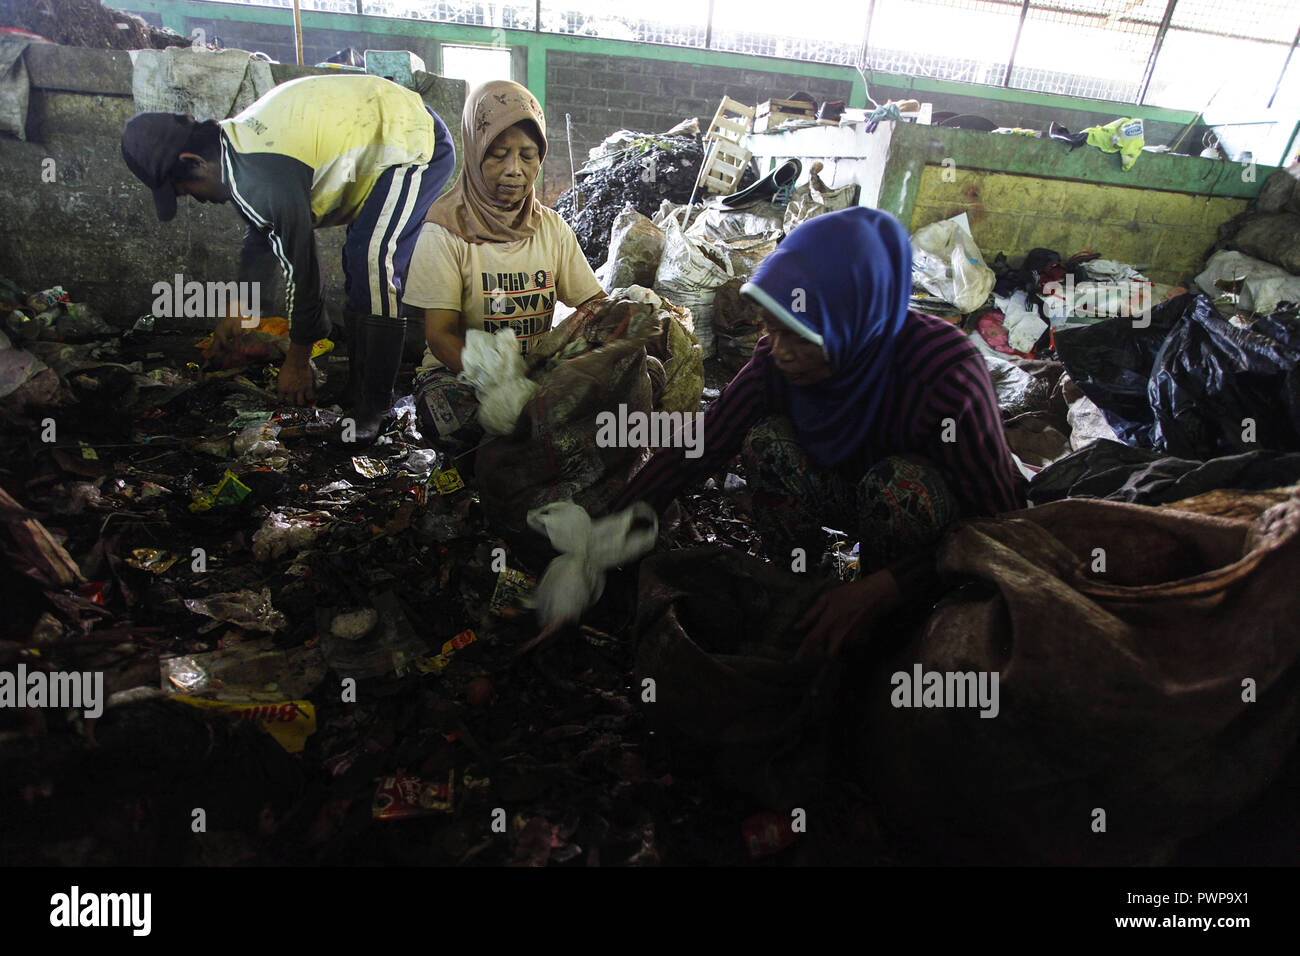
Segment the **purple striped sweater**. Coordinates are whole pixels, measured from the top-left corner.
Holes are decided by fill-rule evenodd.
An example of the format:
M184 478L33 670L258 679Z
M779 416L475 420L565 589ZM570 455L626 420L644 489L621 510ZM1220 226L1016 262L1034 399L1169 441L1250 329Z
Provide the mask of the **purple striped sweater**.
M959 329L936 317L909 311L897 340L889 389L866 441L840 468L847 478L862 474L873 463L893 454L915 453L930 459L944 474L966 517L992 515L1025 507L1025 480L1013 462L989 374L979 351ZM683 489L721 469L739 451L750 428L764 416L785 411L767 336L759 340L751 359L707 410L703 422L703 455L694 459L686 459L684 447L658 450L610 509L616 511L642 500L661 512Z

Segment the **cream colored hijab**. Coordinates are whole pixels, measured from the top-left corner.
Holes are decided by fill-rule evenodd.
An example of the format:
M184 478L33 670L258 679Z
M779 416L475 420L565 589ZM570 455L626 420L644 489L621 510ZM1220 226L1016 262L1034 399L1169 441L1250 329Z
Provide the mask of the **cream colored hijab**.
M544 161L547 148L545 119L539 103L525 87L510 81L499 80L483 84L469 92L462 117L463 166L455 186L431 205L426 221L439 224L472 243L508 242L531 237L541 225L541 207L532 184L523 199L508 207L491 197L481 171L481 164L493 140L506 129L523 120L534 122L540 135L539 154Z

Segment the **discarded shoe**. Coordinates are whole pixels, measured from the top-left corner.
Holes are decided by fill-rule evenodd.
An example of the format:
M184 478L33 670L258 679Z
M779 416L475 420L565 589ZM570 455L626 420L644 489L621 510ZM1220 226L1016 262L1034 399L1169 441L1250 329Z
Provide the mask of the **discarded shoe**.
M802 171L802 165L799 159L793 158L779 166L766 176L742 190L725 197L721 201L724 206L735 209L763 199L769 200L778 207L784 206L788 203L797 181Z
M1072 148L1076 148L1085 144L1087 140L1087 133L1072 133L1065 127L1052 122L1049 127L1049 137L1070 144Z

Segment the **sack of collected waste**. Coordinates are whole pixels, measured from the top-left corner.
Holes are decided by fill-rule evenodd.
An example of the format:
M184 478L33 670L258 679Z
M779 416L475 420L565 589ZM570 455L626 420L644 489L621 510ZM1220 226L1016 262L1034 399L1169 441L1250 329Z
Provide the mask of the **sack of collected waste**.
M1204 458L1262 449L1300 452L1300 322L1295 311L1282 311L1260 318L1244 329L1230 323L1210 307L1192 308L1172 330L1156 356L1148 388L1149 401L1154 412L1153 446L1173 456Z
M752 300L740 294L740 287L748 280L744 278L734 278L725 283L718 289L715 301L715 326L717 337L717 355L723 366L728 372L734 374L747 364L759 339L763 335L762 308Z
M704 385L703 351L693 331L693 321L690 311L661 298L658 313L662 331L647 344L648 359L657 361L663 366L663 381L654 404L654 409L669 412L697 412Z
M768 202L759 202L742 209L732 209L722 204L720 200L715 200L691 215L686 233L689 237L700 240L726 241L743 238L760 237L776 239L784 232L785 209Z
M571 500L596 517L605 514L647 452L644 448L599 446L597 415L626 405L627 413L652 411L651 383L646 370L646 345L660 334L658 300L649 290L633 287L601 301L589 317L580 311L545 335L527 357L527 378L537 387L508 433L492 438L479 448L475 467L484 513L499 533L529 542L526 513L553 502Z
M725 259L721 264L705 252L706 247L687 237L676 220L669 218L663 224L665 239L664 251L654 282L654 292L676 304L690 310L693 318L693 330L700 343L705 360L717 353L713 321L714 302L717 288L735 275L734 270L728 272L731 260Z
M820 173L824 167L820 160L811 164L809 180L795 189L783 215L783 231L787 235L803 222L822 214L850 207L857 203L858 185L854 183L835 189L829 188L821 178Z
M912 236L914 281L928 291L951 303L964 313L972 312L986 301L996 282L995 274L986 264L973 239L957 220L948 219L922 227Z
M1220 236L1226 231L1231 235L1219 244L1281 267L1293 275L1300 275L1300 214L1292 212L1262 213L1242 213L1220 227Z
M1248 522L1110 502L1069 500L957 527L940 548L939 568L978 581L940 602L920 634L876 666L857 690L859 767L872 782L888 824L944 854L947 862L1119 865L1152 859L1242 808L1261 793L1294 748L1300 726L1300 628L1295 627L1294 581L1300 572L1300 499L1292 498ZM948 674L988 675L998 692L987 708L955 705L960 687Z
M1208 258L1204 269L1194 280L1198 288L1216 301L1225 296L1231 296L1233 305L1242 313L1269 314L1283 301L1300 302L1300 276L1295 276L1280 267L1232 250L1220 250Z
M761 799L779 801L783 796L798 797L799 789L819 769L818 732L833 693L812 697L808 691L821 663L792 661L803 637L793 626L828 583L812 575L791 573L725 546L711 546L651 555L641 563L635 629L637 644L632 683L639 688L647 678L654 681L655 699L643 707L655 725L682 737L709 754L722 778Z
M1261 490L1300 484L1300 452L1255 451L1203 461L1166 456L1150 450L1134 448L1117 441L1100 438L1049 466L1035 476L1028 488L1029 502L1036 504L1068 498L1090 497L1150 505L1162 505L1218 489Z
M1287 212L1300 214L1300 165L1294 164L1289 167L1277 169L1265 179L1256 199L1256 208L1259 212L1268 213Z
M648 218L627 203L615 218L610 234L608 258L604 267L602 285L606 292L634 285L652 287L663 251L665 239L663 232Z
M1080 326L1058 329L1053 335L1058 355L1076 386L1102 409L1108 422L1122 440L1136 447L1152 448L1153 414L1148 396L1148 384L1157 354L1170 331L1186 312L1198 309L1213 309L1208 300L1184 295L1155 306L1151 312L1149 324L1136 326L1133 319L1120 317Z

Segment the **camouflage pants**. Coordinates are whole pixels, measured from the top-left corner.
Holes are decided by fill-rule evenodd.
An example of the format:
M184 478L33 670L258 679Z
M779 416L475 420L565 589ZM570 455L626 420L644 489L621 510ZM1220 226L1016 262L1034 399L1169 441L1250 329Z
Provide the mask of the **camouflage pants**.
M868 574L935 543L958 514L957 503L943 475L931 463L916 455L895 455L880 460L855 482L837 472L816 468L799 442L792 422L785 416L771 416L754 425L746 438L742 453L753 494L755 522L773 558L795 547L802 547L812 563L824 550L823 525L847 532L852 540L860 541L860 573Z

